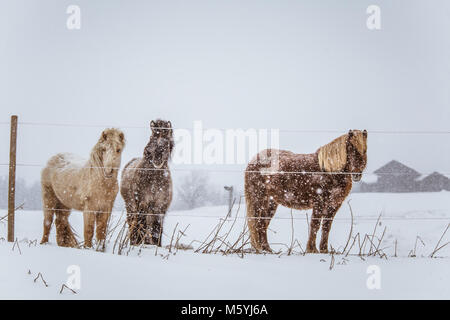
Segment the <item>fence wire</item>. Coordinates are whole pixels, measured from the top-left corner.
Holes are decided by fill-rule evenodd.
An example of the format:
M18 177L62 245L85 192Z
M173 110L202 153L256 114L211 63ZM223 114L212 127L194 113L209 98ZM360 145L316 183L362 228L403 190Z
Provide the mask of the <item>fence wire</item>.
M274 174L300 174L323 175L345 175L360 174L360 172L333 172L311 171L279 171L257 170L221 169L209 169L175 168L170 169L146 168L129 168L126 170L159 171L195 171L230 172ZM176 214L157 214L136 212L124 213L122 210L122 214L130 215L149 216L179 217L198 218L209 218L233 221L235 219L263 219L286 220L307 220L316 219L307 215L296 217L255 217L237 216L231 217L229 213L225 217L214 215L198 215ZM85 124L42 122L18 122L18 125L25 126L69 127L83 127L100 128L115 127L127 129L149 129L149 126L118 125L90 124ZM374 220L393 220L450 220L450 217L420 217L374 216L355 216L351 218L319 218L323 220L345 221ZM368 129L368 133L373 134L428 135L443 135L450 134L450 130L374 130ZM323 129L314 130L290 129L279 129L278 132L293 133L339 133L343 134L348 132L347 130ZM363 172L362 175L387 175L396 176L411 175L410 173L398 172ZM17 163L16 167L46 167L46 164ZM168 130L194 130L194 128L160 127L156 127L153 129ZM115 215L118 211L111 212L87 210L82 213L102 214L106 213ZM50 209L53 211L64 211L69 212L73 210L65 209ZM441 211L443 210L425 210L416 212L426 212ZM212 128L216 130L230 130L230 128ZM89 166L84 168L100 169L104 167L94 167ZM0 125L10 125L10 122L0 122ZM0 166L11 166L7 163L0 163ZM422 175L428 175L434 172L427 173L418 173ZM440 173L444 175L450 175L450 172ZM120 167L115 167L114 170L120 170ZM201 130L208 130L206 127Z
M68 212L77 211L89 214L110 214L114 216L121 215L127 215L131 216L135 215L140 216L154 216L168 218L176 217L197 218L206 218L211 219L233 221L234 219L245 220L304 220L308 221L313 220L354 221L352 222L365 221L373 221L377 220L381 221L388 220L394 221L407 220L425 221L429 220L436 221L450 221L450 216L432 217L416 217L392 216L380 214L376 216L372 215L364 216L365 215L354 216L350 218L336 216L332 218L322 217L312 217L312 215L307 213L297 213L301 210L296 210L297 217L292 216L288 217L277 216L269 217L250 217L242 215L233 215L233 209L223 216L203 213L202 215L173 213L170 211L164 214L136 212L127 212L114 207L112 211L86 210L81 211L73 209L43 208L45 210L63 212ZM422 210L398 212L400 214L425 213L433 213L446 211L450 212L450 209L428 209L426 210ZM395 212L391 212L392 215Z
M341 172L311 171L274 171L264 170L265 168L258 170L251 170L229 169L215 169L193 168L128 168L124 170L149 171L198 171L221 172L229 172L252 173L260 173L266 175L300 174L302 175L306 174L317 175L351 175L355 174L370 175L383 175L398 176L411 175L411 173L401 172ZM61 167L52 166L49 167L44 164L32 164L18 163L15 167L37 167L44 168L44 167L57 169ZM85 166L81 168L90 169L102 169L106 167L90 166ZM434 172L426 172L417 174L424 175L429 175ZM117 170L121 170L121 167L112 167L109 169ZM0 163L0 166L9 166L9 163ZM441 174L446 175L450 175L450 172L440 172Z
M150 126L128 125L116 125L118 124L110 125L103 124L69 123L40 122L20 121L17 125L28 126L42 126L65 127L85 127L100 128L115 127L127 129L148 129ZM444 134L450 134L450 130L387 130L367 129L368 132L372 134L409 134L413 135L420 134L435 134L439 135ZM347 133L349 130L329 129L278 129L279 132L294 133ZM155 129L166 130L194 130L194 128L179 127L155 127ZM226 131L232 128L209 128L212 129ZM9 125L11 122L0 122L0 125ZM208 130L208 128L203 128L203 130Z

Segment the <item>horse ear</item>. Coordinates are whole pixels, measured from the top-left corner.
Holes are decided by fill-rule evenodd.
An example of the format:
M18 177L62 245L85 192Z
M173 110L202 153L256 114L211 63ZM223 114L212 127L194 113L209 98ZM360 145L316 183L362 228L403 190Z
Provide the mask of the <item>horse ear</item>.
M152 130L155 126L156 125L154 121L152 120L150 123L150 127Z
M368 135L368 133L366 129L365 128L363 131L363 135L366 139Z
M353 131L350 129L348 133L348 136L351 137L353 136Z
M102 133L102 141L106 141L107 139L107 134L104 130Z
M122 143L124 140L124 133L122 132L119 133L119 138Z
M172 126L171 121L166 122L168 123L168 127L171 128L172 128Z

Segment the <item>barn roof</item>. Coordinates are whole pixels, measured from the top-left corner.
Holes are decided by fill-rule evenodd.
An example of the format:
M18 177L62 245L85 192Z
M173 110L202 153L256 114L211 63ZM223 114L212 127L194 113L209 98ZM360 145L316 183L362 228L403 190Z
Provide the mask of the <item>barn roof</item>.
M439 181L446 181L450 182L450 179L444 175L440 173L436 172L434 172L432 173L421 180L422 181L428 181L432 182Z
M416 177L416 178L420 176L420 173L413 169L395 160L392 160L386 164L375 171L374 172L375 174L380 175L388 174L399 175L404 175Z

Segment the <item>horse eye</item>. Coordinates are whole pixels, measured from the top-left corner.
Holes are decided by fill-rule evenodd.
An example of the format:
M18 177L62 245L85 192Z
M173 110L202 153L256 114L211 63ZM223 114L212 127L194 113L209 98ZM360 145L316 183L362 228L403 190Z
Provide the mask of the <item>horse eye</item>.
M117 149L117 151L116 149L117 153L120 153L121 149Z

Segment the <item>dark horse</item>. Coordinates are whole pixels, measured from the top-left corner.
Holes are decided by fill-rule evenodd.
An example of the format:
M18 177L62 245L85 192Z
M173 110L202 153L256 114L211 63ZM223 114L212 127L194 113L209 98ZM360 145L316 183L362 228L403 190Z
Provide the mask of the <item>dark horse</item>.
M314 154L297 154L283 150L268 149L261 152L248 164L245 176L245 192L247 207L247 216L252 246L257 252L266 251L271 251L267 238L267 229L271 219L275 214L277 206L281 205L298 210L313 209L307 246L307 252L317 253L316 242L316 236L319 228L322 223L322 236L320 244L320 253L328 253L328 237L334 216L349 193L352 187L352 181L359 181L367 161L367 131L351 130L346 134L319 148ZM267 170L267 161L272 163L276 162L278 167L275 171Z
M142 243L149 244L161 245L161 240L163 225L163 218L172 200L172 182L168 163L174 144L171 121L157 120L150 123L152 134L148 143L144 150L143 158L134 158L126 165L122 174L120 191L126 205L130 242L134 246Z

